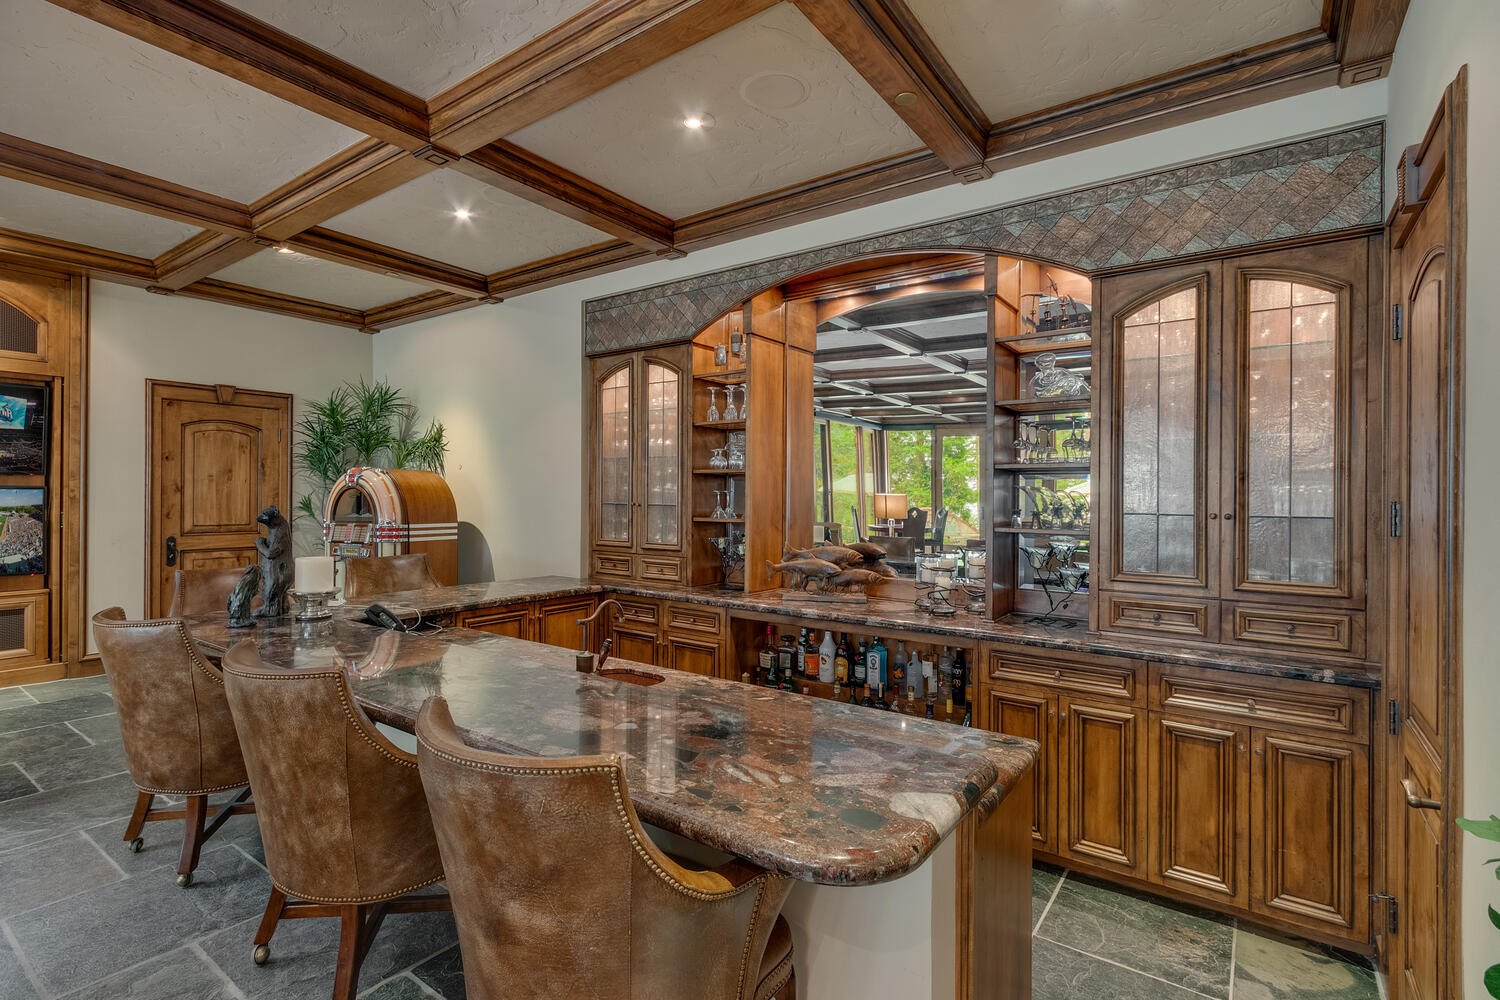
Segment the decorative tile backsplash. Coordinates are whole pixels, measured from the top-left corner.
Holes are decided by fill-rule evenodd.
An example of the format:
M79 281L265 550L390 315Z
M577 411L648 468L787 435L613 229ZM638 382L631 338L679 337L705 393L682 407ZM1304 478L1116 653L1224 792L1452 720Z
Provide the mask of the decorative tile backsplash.
M585 304L585 346L590 354L690 338L735 304L795 276L840 261L883 252L969 250L1035 258L1086 272L1230 250L1284 239L1380 224L1383 210L1383 124L1374 124L939 222L674 281L590 301Z

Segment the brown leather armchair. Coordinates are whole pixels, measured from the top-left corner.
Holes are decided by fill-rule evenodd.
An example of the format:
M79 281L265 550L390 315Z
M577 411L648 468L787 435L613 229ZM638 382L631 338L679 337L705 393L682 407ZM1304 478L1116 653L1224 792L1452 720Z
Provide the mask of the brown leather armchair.
M473 1000L525 1000L587 995L595 1000L770 1000L795 1000L791 938L780 912L791 881L736 861L713 871L693 871L674 862L648 839L633 809L619 761L613 755L558 759L509 756L471 749L458 737L445 699L434 697L424 703L417 722L418 758L454 904L468 995Z
M177 570L174 575L173 592L167 616L176 618L216 611L226 611L229 596L243 575L247 567ZM260 602L258 595L252 602L252 606L258 606Z
M248 777L220 671L200 656L183 622L178 618L131 622L119 606L96 613L92 620L95 639L116 705L128 768L138 789L137 801L123 838L138 853L143 843L142 830L146 822L183 819L185 828L176 884L189 886L203 845L231 815L256 811L249 798ZM152 809L156 795L185 796L183 809ZM243 789L235 799L221 805L209 806L208 794Z
M387 741L354 702L342 672L335 670L288 670L263 663L250 639L229 649L223 659L226 690L240 732L245 761L259 795L259 818L272 891L253 945L256 965L268 961L270 940L280 919L338 916L342 922L334 1000L355 997L361 962L387 914L451 909L447 894L411 895L443 879L442 866L415 757Z
M343 596L349 601L358 601L377 595L402 591L435 588L442 586L431 571L427 554L423 552L393 556L349 559L345 561L346 571Z

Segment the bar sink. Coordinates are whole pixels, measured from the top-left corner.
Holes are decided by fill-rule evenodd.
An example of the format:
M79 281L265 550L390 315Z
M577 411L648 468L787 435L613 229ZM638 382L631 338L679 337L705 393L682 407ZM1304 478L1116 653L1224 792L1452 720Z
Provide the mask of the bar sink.
M623 682L643 686L652 686L664 682L665 676L651 672L629 668L605 667L597 671L597 675Z

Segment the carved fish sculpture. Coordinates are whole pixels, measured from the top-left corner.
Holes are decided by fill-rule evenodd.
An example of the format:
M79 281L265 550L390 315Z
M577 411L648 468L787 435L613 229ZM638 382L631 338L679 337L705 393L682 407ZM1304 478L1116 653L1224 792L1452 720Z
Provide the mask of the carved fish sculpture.
M886 578L881 574L871 570L859 568L850 568L818 582L824 589L834 589L842 591L862 590L874 583L881 582Z
M840 572L840 567L827 561L813 558L804 558L773 564L767 559L766 564L769 573L781 573L787 586L797 588L805 587L808 581L835 576Z
M886 550L880 546L870 542L857 542L849 544L848 548L860 554L868 564L883 560L886 556Z

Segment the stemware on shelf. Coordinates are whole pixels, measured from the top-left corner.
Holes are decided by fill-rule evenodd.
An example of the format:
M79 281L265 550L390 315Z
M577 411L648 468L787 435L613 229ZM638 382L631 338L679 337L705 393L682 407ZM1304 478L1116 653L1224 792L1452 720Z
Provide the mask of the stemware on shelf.
M740 398L739 419L744 420L748 420L748 387L744 385L740 385Z
M725 515L724 511L723 498L725 491L717 490L713 490L716 497L716 505L710 516L713 519L722 519Z
M729 421L734 421L739 419L739 414L734 405L734 396L735 386L729 385L725 387L726 399L726 408L724 412L724 420Z
M728 460L725 456L725 448L714 448L712 457L709 462L710 467L714 469L724 469L728 468Z
M711 403L706 416L706 420L710 423L718 422L720 419L720 413L717 403L717 387L710 386Z
M730 519L734 519L739 516L736 512L735 489L735 480L731 478L728 482L728 499L725 511L725 516Z

